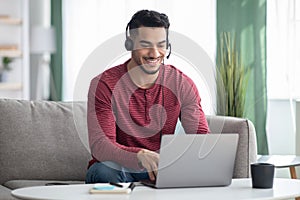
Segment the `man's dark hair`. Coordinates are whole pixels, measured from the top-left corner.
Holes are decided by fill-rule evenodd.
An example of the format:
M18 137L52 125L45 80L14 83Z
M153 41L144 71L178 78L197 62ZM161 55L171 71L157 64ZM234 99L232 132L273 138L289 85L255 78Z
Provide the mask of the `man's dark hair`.
M129 29L134 29L142 27L163 27L166 29L168 29L170 25L169 21L168 16L162 13L159 13L155 11L145 10L141 10L137 12L133 15L133 16L129 23L128 22Z

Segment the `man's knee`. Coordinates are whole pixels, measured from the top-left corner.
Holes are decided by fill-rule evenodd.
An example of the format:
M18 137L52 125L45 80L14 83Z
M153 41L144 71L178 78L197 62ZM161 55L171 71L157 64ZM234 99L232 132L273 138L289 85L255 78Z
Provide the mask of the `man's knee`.
M103 162L97 162L92 165L88 170L86 177L86 183L97 183L116 182L124 182L122 172L120 165L117 164L113 162L107 161Z

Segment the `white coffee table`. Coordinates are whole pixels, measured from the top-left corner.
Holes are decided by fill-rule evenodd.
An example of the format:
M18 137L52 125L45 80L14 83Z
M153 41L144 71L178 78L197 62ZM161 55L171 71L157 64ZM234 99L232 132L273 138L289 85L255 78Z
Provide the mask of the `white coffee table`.
M12 191L12 195L20 199L59 200L99 200L103 199L118 200L128 199L133 200L153 200L151 199L160 200L170 199L174 200L205 199L205 200L216 199L228 200L237 199L241 200L242 199L285 199L294 198L300 195L300 180L290 179L280 179L276 178L274 181L274 185L272 189L252 189L251 179L234 179L231 185L227 187L213 187L191 188L167 189L154 189L143 186L137 186L131 194L114 194L110 195L96 194L89 194L88 191L93 185L89 184L81 185L46 186L32 187L17 189Z
M290 171L290 175L292 179L297 179L296 171L295 167L298 166L300 166L300 156L292 155L258 155L257 158L257 162L262 163L268 163L272 164L277 168L284 168L288 167Z

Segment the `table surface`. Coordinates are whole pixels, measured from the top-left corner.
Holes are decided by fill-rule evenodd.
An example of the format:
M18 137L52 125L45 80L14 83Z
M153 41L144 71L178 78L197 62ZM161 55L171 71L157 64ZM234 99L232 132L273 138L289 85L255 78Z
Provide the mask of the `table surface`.
M105 194L89 194L89 189L93 186L92 184L72 185L50 186L44 186L32 187L17 189L12 191L12 195L21 199L31 199L48 200L52 199L77 200L95 200L108 199L112 200L116 199L121 200L126 199L135 200L139 199L148 200L152 199L161 200L170 199L175 200L204 199L208 200L213 199L221 199L225 200L240 199L254 199L258 200L267 199L288 199L300 196L300 180L290 179L283 179L275 178L273 188L271 189L253 189L252 186L251 179L233 179L232 184L226 187L212 187L190 188L164 189L155 189L143 186L137 186L131 194L113 194L109 195Z
M258 155L257 158L257 162L262 163L268 163L272 164L277 168L281 168L295 166L299 166L300 164L300 156L290 155Z

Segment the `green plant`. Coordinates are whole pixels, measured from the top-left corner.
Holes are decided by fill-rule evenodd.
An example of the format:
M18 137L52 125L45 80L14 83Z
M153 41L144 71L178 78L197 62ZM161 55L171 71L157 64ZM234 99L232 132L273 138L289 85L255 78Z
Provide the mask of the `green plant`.
M3 57L2 61L4 68L4 69L8 70L12 70L11 69L9 65L13 60L12 58L8 57Z
M217 63L218 70L217 81L217 114L222 115L240 117L244 117L246 93L250 72L249 68L246 68L240 55L236 48L236 40L235 35L228 32L221 32L219 40L218 56Z
M11 70L10 63L14 60L12 58L8 57L3 57L2 60L3 69L8 71Z

